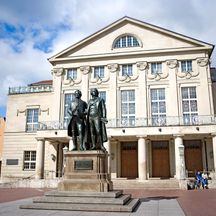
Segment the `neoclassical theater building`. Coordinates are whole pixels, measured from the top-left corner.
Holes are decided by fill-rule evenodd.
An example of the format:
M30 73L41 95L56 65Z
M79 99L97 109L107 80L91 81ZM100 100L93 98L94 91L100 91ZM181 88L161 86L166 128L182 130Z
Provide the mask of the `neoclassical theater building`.
M107 127L108 141L104 144L109 154L109 169L112 179L123 178L145 180L156 178L184 179L189 176L193 176L195 171L208 171L213 177L216 167L216 120L214 104L213 85L210 72L210 59L214 46L208 43L128 17L124 17L60 52L48 59L52 66L52 80L46 80L23 87L13 87L9 89L7 109L7 120L5 132L2 166L2 179L21 178L52 179L62 175L64 151L72 147L71 137L67 137L68 116L67 112L69 103L73 100L73 92L78 89L82 91L82 100L89 101L91 88L98 88L100 96L106 101L108 123Z

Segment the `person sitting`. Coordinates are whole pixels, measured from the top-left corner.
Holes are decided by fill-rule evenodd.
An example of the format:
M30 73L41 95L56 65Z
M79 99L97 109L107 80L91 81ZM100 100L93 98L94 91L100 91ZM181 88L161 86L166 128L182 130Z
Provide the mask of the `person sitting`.
M208 189L208 175L206 173L202 173L202 181L201 182L203 190L204 189Z
M196 179L195 184L195 189L200 188L200 187L202 183L202 176L201 172L197 171L199 172L196 172L195 177L195 181Z

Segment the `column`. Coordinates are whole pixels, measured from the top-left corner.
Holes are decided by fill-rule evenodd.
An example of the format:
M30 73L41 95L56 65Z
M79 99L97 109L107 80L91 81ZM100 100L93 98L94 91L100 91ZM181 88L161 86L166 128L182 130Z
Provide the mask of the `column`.
M216 135L214 135L212 139L213 143L213 155L214 165L214 169L216 173Z
M146 180L147 178L147 150L146 139L143 137L138 137L138 176L140 180Z
M178 179L185 179L185 165L184 148L182 135L175 135L175 169L176 173L175 177Z
M107 170L108 174L111 174L111 138L108 138L108 141L104 143L104 147L105 147L108 153L108 157Z
M36 168L35 179L43 179L44 177L44 154L45 144L44 146L45 140L43 139L37 139L37 145L36 160Z

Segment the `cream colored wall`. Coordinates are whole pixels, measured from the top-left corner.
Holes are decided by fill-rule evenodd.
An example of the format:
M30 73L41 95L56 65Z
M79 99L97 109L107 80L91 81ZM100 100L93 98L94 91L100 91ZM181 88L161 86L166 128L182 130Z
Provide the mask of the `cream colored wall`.
M4 118L0 118L0 162L2 159L2 155L4 142L4 138L5 124L6 124Z
M136 37L141 41L142 47L139 47L132 49L138 51L143 50L153 50L173 48L191 47L195 46L190 43L182 40L180 40L175 38L152 30L150 29L146 29L140 26L129 23L126 23L128 24L122 26L118 26L119 28L112 29L107 32L106 32L101 35L98 35L95 39L97 40L91 40L87 45L86 43L84 47L79 47L79 49L74 51L72 51L74 52L68 55L73 56L77 56L99 54L130 51L131 49L124 49L124 51L122 49L118 49L112 50L113 43L115 39L119 37L121 35L128 33L130 33Z
M57 144L53 143L48 142L50 141L45 141L45 156L44 173L44 178L49 179L49 178L51 179L55 178L56 174L56 170L57 156Z
M76 89L82 90L83 94L82 99L88 101L89 99L89 89L95 87L100 91L107 91L107 108L108 118L112 119L120 117L120 94L121 90L135 89L136 99L136 117L141 118L151 117L150 109L150 88L165 88L166 94L166 100L167 116L182 116L181 87L186 87L195 86L197 90L198 110L199 115L213 115L213 107L212 94L210 90L211 85L211 81L209 78L209 69L208 65L202 66L198 64L198 59L207 58L201 53L193 53L195 54L181 55L177 56L177 55L166 57L162 56L158 56L157 60L163 62L163 69L164 77L160 79L155 79L150 76L150 62L155 61L155 57L151 58L130 58L118 59L118 61L110 61L98 60L85 63L89 66L89 70L85 75L79 70L80 82L76 85L66 84L66 72L62 73L62 84L57 86L54 86L57 92L61 92L57 89L62 85L61 96L61 113L63 117L64 101L64 92L72 92ZM193 59L193 71L194 75L190 78L186 77L179 77L180 67L180 60ZM132 62L135 75L134 75L133 80L123 80L120 76L120 65ZM97 65L105 65L105 77L101 83L93 81L93 67ZM59 68L79 67L78 68L82 67L83 63L79 64L75 62L72 64L60 64ZM114 63L118 62L118 66L115 72L109 70L107 65ZM137 66L137 62L147 62L147 66L144 70L140 70ZM176 66L172 68L168 66L170 59L176 59Z
M40 112L39 117L39 122L42 121L50 121L52 120L51 116L53 111L56 108L51 104L53 100L53 93L34 93L32 94L28 94L10 95L8 96L7 107L7 118L6 116L7 122L5 132L24 132L26 129L26 113L27 109L32 108L39 108Z
M3 151L2 170L2 178L21 177L29 177L34 176L35 172L36 171L23 171L23 161L24 151L36 151L36 147L37 143L36 138L35 140L36 133L32 133L28 134L21 132L14 133L16 132L10 133L6 133L4 139L5 143ZM18 165L7 165L6 167L6 160L8 159L18 159ZM13 179L14 178L10 179L13 180Z
M53 107L51 103L53 100L53 93L49 93L39 93L25 94L9 95L7 105L7 122L5 130L4 147L3 151L2 170L2 178L14 176L19 177L25 177L34 176L35 171L23 171L23 157L24 151L36 151L37 147L36 132L25 132L26 128L26 110L29 108L39 108L39 121L52 121L52 115ZM18 159L18 165L6 165L6 159Z

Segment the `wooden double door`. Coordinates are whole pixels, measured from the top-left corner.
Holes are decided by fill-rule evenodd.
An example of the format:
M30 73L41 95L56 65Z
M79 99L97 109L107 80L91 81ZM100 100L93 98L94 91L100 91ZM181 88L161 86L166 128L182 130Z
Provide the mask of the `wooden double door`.
M193 177L194 176L196 171L202 171L203 169L202 151L202 145L201 140L184 140L185 152L185 162L186 170L190 172L188 172L189 177Z
M167 178L171 177L170 176L170 169L169 150L169 142L167 141L153 141L151 142L152 146L152 177Z
M138 146L137 142L125 142L121 143L121 177L130 178L137 178L138 176Z

